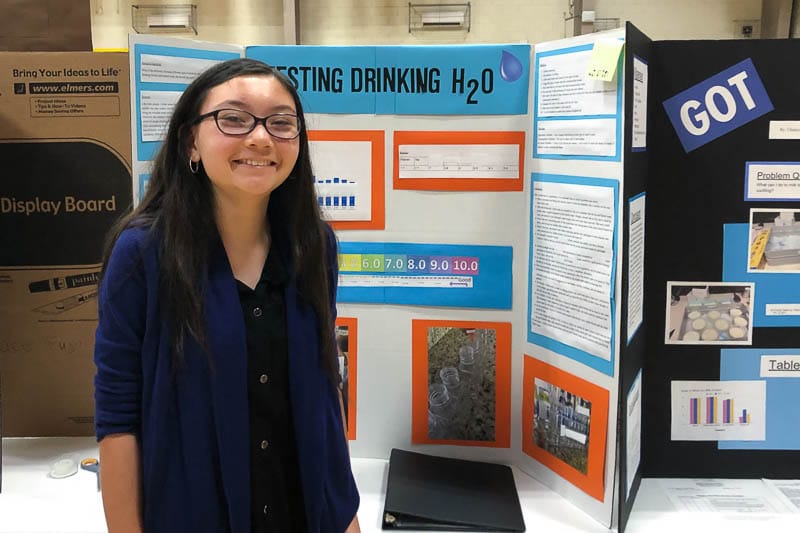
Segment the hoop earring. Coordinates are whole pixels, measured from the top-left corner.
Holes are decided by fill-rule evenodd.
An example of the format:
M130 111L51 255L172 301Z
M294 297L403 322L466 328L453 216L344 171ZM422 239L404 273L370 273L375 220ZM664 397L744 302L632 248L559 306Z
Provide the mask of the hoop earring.
M200 161L193 161L190 157L189 160L188 165L191 173L196 174L198 173L200 165Z

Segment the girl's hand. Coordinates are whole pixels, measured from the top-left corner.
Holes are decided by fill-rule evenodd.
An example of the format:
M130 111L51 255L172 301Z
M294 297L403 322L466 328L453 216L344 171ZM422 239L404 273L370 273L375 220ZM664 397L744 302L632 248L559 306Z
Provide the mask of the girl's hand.
M361 532L357 516L355 516L350 524L345 531L345 533L361 533Z

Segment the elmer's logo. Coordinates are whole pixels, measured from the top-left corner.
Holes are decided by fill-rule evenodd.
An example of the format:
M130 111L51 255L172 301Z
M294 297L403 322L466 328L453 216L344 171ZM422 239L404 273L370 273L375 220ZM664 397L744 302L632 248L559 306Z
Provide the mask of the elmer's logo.
M664 101L664 108L686 152L689 152L773 110L773 106L751 59L747 59L727 69Z

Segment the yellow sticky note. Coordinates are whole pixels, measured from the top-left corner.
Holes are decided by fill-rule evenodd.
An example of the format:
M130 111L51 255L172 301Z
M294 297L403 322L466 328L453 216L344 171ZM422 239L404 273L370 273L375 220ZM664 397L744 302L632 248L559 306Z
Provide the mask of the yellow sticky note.
M592 53L587 70L587 77L603 81L609 82L613 80L615 75L619 58L624 44L624 40L618 39L599 39L594 44Z

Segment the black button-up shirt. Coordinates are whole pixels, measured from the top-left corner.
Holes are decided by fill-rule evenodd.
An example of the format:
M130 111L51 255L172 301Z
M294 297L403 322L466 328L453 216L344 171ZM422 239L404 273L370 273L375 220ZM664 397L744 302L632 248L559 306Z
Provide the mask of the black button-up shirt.
M248 382L251 477L251 519L253 533L300 532L306 531L303 498L293 429L288 379L288 342L284 294L283 290L288 278L287 266L274 245L264 265L261 277L254 290L238 280L237 284L246 328L248 356Z

